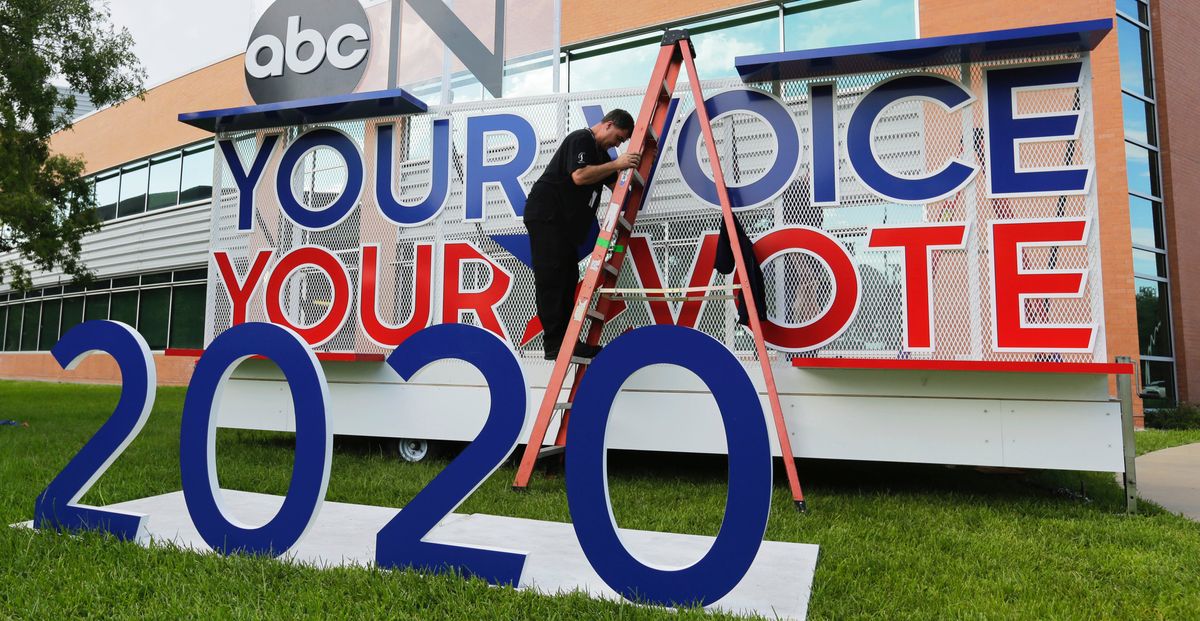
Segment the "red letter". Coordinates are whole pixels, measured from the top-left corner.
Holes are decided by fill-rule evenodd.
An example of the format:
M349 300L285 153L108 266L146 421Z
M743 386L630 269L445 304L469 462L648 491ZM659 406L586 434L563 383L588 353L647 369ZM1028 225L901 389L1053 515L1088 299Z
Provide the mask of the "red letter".
M1084 246L1088 237L1089 223L1086 219L1049 219L1045 220L995 221L989 222L992 251L993 336L992 344L995 351L1056 352L1089 352L1093 350L1096 324L1042 324L1027 326L1025 314L1025 303L1028 298L1077 298L1082 296L1087 274L1086 270L1053 269L1053 258L1048 269L1026 269L1023 251L1029 247Z
M274 250L259 250L244 280L239 280L232 264L232 260L226 251L214 251L213 253L222 281L231 300L232 311L231 316L232 320L231 325L238 325L246 322L249 302L267 266L274 255Z
M502 267L492 262L469 241L446 242L443 248L443 302L442 323L459 323L464 311L473 312L482 327L509 341L507 333L496 312L496 308L505 300L511 288L512 276ZM461 264L468 262L482 263L490 268L491 278L486 287L481 289L463 289L461 278Z
M902 290L905 332L905 350L933 351L932 304L932 254L934 249L961 249L965 247L967 227L962 222L936 225L898 225L872 228L867 245L871 248L889 249L900 248L904 254L903 270L904 282Z
M327 249L313 246L302 246L291 251L280 259L268 279L265 303L268 317L271 322L295 330L306 342L315 347L324 344L340 330L348 314L351 295L348 272L338 258ZM293 272L304 265L312 265L324 272L332 285L331 300L312 300L313 303L328 304L328 309L320 320L307 326L294 325L285 312L280 298L285 284Z
M628 252L632 259L635 273L643 288L652 289L663 289L661 273L652 253L647 236L630 236L628 243ZM660 325L677 325L695 328L706 301L685 301L676 308L666 300L654 301L647 300L653 322ZM710 233L703 236L689 274L688 287L701 287L710 285L712 278L718 234Z
M415 244L414 284L409 293L413 303L413 308L409 319L400 326L387 325L378 316L378 245L365 245L361 248L360 261L359 318L365 334L371 341L384 348L394 348L412 334L429 325L432 318L431 308L433 260L433 245L427 244Z
M768 318L763 324L764 339L778 349L796 352L817 349L838 337L849 325L856 315L860 298L860 279L849 254L841 244L821 230L802 226L793 226L772 231L755 242L755 254L759 257L767 257L760 262L765 265L779 255L790 252L802 252L813 256L824 263L832 275L834 284L833 299L816 319L797 325L781 325Z

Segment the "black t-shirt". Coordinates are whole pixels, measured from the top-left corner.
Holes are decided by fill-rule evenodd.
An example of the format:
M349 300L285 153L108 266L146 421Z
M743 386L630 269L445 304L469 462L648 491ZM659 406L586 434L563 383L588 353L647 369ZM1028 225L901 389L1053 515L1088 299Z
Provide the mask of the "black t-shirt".
M558 225L577 243L582 243L595 219L595 215L604 185L614 183L617 177L616 173L598 183L582 186L576 185L570 174L586 166L600 165L612 161L607 152L599 147L590 129L582 129L569 133L558 148L544 172L534 185L527 199L523 219L527 222L546 222Z

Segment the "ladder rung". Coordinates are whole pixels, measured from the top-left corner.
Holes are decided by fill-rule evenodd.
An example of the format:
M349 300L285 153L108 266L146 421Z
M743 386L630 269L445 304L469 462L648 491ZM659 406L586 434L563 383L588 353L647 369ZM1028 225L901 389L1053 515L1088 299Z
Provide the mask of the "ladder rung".
M554 410L568 410L572 408L573 402L557 402L554 407Z
M660 91L660 97L664 97L669 98L672 94L670 85L666 79L664 79L661 84Z
M652 139L656 145L660 143L660 139L658 134L654 129L653 125L647 126L647 132L648 138Z
M539 458L548 457L560 454L564 452L566 447L563 445L553 445L549 446L545 446L540 449L538 455Z
M645 187L645 180L637 169L631 169L632 175L633 180L636 181L639 186Z
M593 319L603 321L606 319L604 314L593 308L587 311L587 316Z
M620 270L619 267L615 266L610 263L604 263L604 270L613 275L619 275Z
M573 356L569 361L573 364L582 365L586 366L591 364L593 358L586 358L577 356Z
M618 222L620 226L627 230L632 231L633 224L628 221L624 216L618 216Z

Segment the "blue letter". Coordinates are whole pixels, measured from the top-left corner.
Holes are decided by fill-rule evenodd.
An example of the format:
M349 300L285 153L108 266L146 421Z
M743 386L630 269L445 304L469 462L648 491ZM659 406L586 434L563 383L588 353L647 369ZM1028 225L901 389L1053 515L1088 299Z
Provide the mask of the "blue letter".
M775 159L763 177L747 185L727 187L732 208L750 207L771 201L792 182L798 165L800 150L799 132L791 115L782 102L763 92L750 89L738 89L720 93L707 99L705 104L711 121L724 114L739 112L749 113L759 116L770 125L776 137L777 147L773 154ZM716 206L720 205L715 184L701 166L697 156L697 146L703 134L694 110L681 127L676 145L679 170L687 186L698 198Z
M232 140L225 139L217 141L239 191L238 231L248 231L253 229L253 210L255 191L279 136L278 134L265 135L249 172L244 170Z
M1019 89L1043 87L1069 87L1079 85L1082 63L1072 62L1059 64L992 70L986 72L988 121L988 161L989 197L1008 197L1086 193L1090 184L1091 166L1069 166L1069 149L1061 165L1032 171L1018 172L1018 144L1023 141L1072 140L1078 136L1082 118L1078 111L1063 114L1014 116L1015 92Z
M448 196L450 147L450 119L438 119L433 122L433 152L430 163L432 171L429 190L425 199L415 204L404 204L395 199L393 192L393 144L394 126L390 124L378 126L376 152L376 174L375 195L380 211L387 219L400 226L417 226L432 220L442 209Z
M812 171L813 205L836 205L838 201L838 161L836 148L835 87L833 83L812 85L810 89L811 115L813 148Z
M952 160L938 172L921 178L906 178L893 175L881 166L873 151L872 131L874 123L883 110L895 103L908 98L916 97L932 100L942 104L951 112L971 102L971 94L958 84L946 78L932 75L912 75L894 78L881 83L861 99L852 116L848 129L847 148L851 164L860 179L880 196L899 203L921 204L940 200L954 194L967 184L977 171L976 167L958 160Z
M334 129L323 128L310 131L302 135L286 149L280 163L276 178L276 191L280 206L287 216L297 224L309 230L325 230L341 222L358 202L363 184L363 160L357 146L350 137ZM319 147L326 147L337 151L346 164L346 184L335 201L319 211L304 207L296 198L292 188L293 172L300 159L310 151Z
M465 189L465 221L479 221L484 219L484 189L488 183L499 183L517 217L523 216L526 195L519 179L530 170L537 156L538 145L535 132L529 121L515 114L495 114L467 118L467 128ZM497 132L510 133L517 141L516 151L512 159L503 164L486 164L486 134Z

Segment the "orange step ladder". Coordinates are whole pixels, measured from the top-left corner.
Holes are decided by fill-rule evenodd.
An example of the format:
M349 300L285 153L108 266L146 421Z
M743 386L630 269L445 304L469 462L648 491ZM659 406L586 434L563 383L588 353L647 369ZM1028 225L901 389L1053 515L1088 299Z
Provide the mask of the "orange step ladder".
M571 407L590 360L573 356L574 343L578 342L585 320L590 322L585 342L598 345L615 296L611 293L617 281L636 217L647 196L646 182L661 151L660 139L670 128L666 127L667 113L681 69L685 67L708 151L709 159L736 265L737 287L741 288L774 419L777 437L795 504L800 511L806 510L788 434L763 336L762 329L738 238L735 234L734 217L707 110L694 63L695 54L686 30L671 30L666 33L628 147L630 152L646 154L648 149L653 152L653 157L643 157L637 168L623 171L618 179L594 250L577 294L570 321L513 484L515 490L526 490L538 458L563 453ZM547 430L555 414L563 417L553 446L543 446ZM558 400L567 375L573 366L575 373L567 401Z

